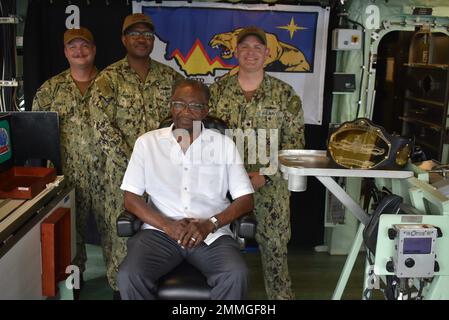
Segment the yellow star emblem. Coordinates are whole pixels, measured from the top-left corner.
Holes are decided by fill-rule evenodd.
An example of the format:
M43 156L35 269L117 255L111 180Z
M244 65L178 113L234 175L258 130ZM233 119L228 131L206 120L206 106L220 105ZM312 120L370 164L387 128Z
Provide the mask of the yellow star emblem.
M290 35L290 39L293 39L294 33L299 30L303 30L308 28L304 27L299 27L295 22L293 17L292 17L290 22L288 25L284 26L279 26L276 28L284 29L288 31L289 31Z

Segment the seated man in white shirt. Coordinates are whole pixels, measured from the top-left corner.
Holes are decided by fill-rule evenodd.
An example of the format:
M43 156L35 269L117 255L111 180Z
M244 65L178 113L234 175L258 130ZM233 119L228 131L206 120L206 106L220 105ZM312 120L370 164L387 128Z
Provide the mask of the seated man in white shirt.
M122 299L154 299L158 280L181 263L185 259L203 273L212 289L211 299L245 299L247 290L247 267L229 226L232 221L251 211L254 205L253 195L254 191L234 142L229 138L217 132L204 128L201 123L208 113L209 89L199 81L184 79L174 85L170 104L173 123L171 127L150 131L137 139L121 188L125 193L125 208L144 222L142 230L128 240L128 253L119 268L118 283ZM234 200L232 204L226 197L228 190ZM148 194L148 203L141 197L144 193Z

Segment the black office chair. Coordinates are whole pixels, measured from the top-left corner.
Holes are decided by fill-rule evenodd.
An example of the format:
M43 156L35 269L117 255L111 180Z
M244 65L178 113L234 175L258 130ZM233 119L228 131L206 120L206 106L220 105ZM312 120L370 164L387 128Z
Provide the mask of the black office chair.
M205 276L197 269L184 260L181 264L159 280L159 284L157 294L157 298L163 300L209 300L211 297L211 288L207 283ZM236 238L239 239L241 244L244 244L244 239L254 239L256 230L256 221L254 215L250 214L240 218L232 223L232 229ZM142 223L136 216L129 212L125 211L117 218L117 232L119 237L130 237L140 230ZM209 116L202 121L205 127L211 129L218 129L223 135L227 127L225 122L220 119ZM160 128L170 126L172 122L171 117L161 121Z
M156 298L164 300L194 300L198 299L202 300L206 300L210 299L210 294L211 288L207 283L205 276L197 269L184 260L184 261L173 270L159 280L159 285ZM125 211L117 218L117 232L119 237L130 237L140 230L142 223L135 215L129 212ZM253 239L256 231L256 221L253 215L250 214L242 217L232 223L232 228L235 236L244 239Z

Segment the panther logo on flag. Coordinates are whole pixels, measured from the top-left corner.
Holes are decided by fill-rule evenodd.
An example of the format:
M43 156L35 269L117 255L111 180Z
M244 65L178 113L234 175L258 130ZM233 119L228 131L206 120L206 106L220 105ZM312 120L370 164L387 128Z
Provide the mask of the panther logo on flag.
M297 48L284 42L278 40L278 38L275 34L266 32L267 40L267 46L270 52L268 58L265 62L265 71L288 72L293 72L310 71L310 65L302 52ZM237 28L230 32L216 34L208 44L212 47L221 50L220 56L224 59L231 59L237 46L237 35L243 28ZM234 67L230 72L231 75L237 73L239 67Z

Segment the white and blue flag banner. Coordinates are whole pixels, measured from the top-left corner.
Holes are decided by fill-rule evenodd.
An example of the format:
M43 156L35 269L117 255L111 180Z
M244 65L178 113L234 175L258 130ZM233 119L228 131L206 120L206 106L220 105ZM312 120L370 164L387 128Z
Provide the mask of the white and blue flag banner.
M255 5L214 3L195 3L164 1L160 3L141 1L133 1L133 13L144 13L152 18L156 30L154 49L151 55L153 59L170 66L186 77L202 79L206 83L210 84L228 72L236 72L237 62L233 55L236 45L237 35L241 28L248 26L257 26L266 32L270 54L264 69L270 74L290 84L302 99L306 124L321 124L322 119L323 99L329 8L310 6L299 6L259 4Z

